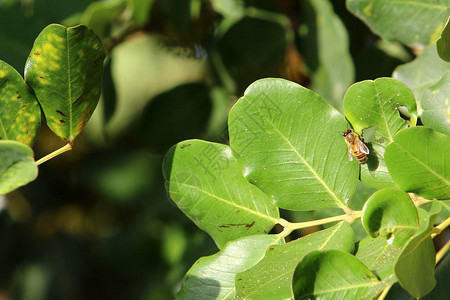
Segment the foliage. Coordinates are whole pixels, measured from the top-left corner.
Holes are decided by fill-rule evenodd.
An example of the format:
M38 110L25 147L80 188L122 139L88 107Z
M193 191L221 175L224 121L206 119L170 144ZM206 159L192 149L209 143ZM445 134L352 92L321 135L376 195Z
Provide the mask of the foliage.
M2 285L17 299L65 298L178 299L387 299L397 297L445 297L445 275L449 266L443 258L450 246L447 240L441 250L434 245L450 222L448 204L450 198L449 63L449 9L439 1L336 1L319 0L275 2L266 1L142 0L70 1L65 6L54 0L20 2L12 0L0 2L0 24L11 31L0 29L0 67L0 195L0 202L7 198L7 207L0 214ZM351 128L362 140L353 142L343 134ZM360 164L362 147L368 146L367 161ZM165 192L181 211L181 215L166 199ZM34 156L44 155L59 146L63 146L35 162ZM47 162L73 147L72 153ZM85 284L95 278L95 292ZM26 63L24 77L15 71ZM56 6L53 15L47 15L49 5ZM367 24L366 29L350 12Z

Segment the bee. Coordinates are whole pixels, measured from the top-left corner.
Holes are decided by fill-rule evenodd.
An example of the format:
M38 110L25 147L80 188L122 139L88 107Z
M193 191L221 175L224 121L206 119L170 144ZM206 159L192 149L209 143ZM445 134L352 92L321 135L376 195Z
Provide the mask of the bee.
M363 143L359 137L352 129L349 129L343 133L343 136L347 145L348 151L348 156L350 161L354 160L353 159L353 155L355 157L359 164L364 164L367 160L367 154L369 154L369 150L367 146Z

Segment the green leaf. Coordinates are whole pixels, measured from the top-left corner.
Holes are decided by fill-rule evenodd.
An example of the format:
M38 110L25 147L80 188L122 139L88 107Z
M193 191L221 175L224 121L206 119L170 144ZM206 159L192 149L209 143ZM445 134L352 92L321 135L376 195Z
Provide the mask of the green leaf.
M316 251L309 254L299 263L295 271L293 282L293 291L296 299L370 299L380 293L383 287L374 274L355 257L348 253L337 250L329 250L322 252Z
M230 144L242 166L245 177L272 197L279 207L294 210L309 210L333 207L345 208L356 188L358 173L358 165L356 161L350 162L347 157L347 148L341 132L348 126L343 116L315 93L294 83L280 79L262 79L252 84L234 106L229 115Z
M376 139L385 138L388 145L392 141L394 136L399 130L408 126L408 122L400 117L398 110L399 106L404 106L408 109L410 113L417 116L416 105L414 96L406 85L401 82L391 78L380 78L373 81L368 80L353 84L347 91L344 97L344 109L346 117L350 122L357 133L361 134L363 129L368 128L372 126L376 128Z
M417 210L407 193L393 189L382 189L374 193L365 204L363 210L361 220L365 229L370 236L375 237L379 235L389 237L388 242L395 247L399 247L403 246L419 227L418 220Z
M397 40L411 47L416 47L420 45L428 45L436 41L443 27L443 23L447 17L448 4L446 1L426 0L404 0L390 1L368 0L347 0L347 5L350 11L361 19L377 34L388 40Z
M19 187L24 185L32 181L37 177L38 171L37 167L33 158L34 155L32 149L28 146L22 143L14 141L0 141L0 196L14 190Z
M374 81L368 80L356 83L349 88L344 97L344 109L346 117L358 134L362 133L364 129L371 127L375 127L375 139L369 147L370 152L367 163L361 166L361 181L376 188L393 187L393 181L387 169L383 156L387 145L392 142L394 136L399 130L408 126L408 122L401 118L398 111L399 106L405 106L413 116L417 120L417 114L414 96L406 85L392 78L379 78Z
M137 25L141 26L148 22L150 18L151 13L151 9L154 3L154 0L131 0L131 6L132 14L131 19L135 21Z
M16 70L6 63L0 60L0 140L15 140L31 146L34 142L40 127L40 108L37 100L25 83L22 77Z
M233 155L229 146L197 140L186 140L171 148L167 154L163 164L163 171L166 182L166 188L170 197L185 214L199 227L212 236L219 248L223 247L226 242L245 236L269 232L278 221L279 214L277 208L269 197L256 187L248 182L243 176L241 167Z
M394 78L403 82L411 89L417 102L422 99L423 95L426 90L440 81L446 72L450 71L450 64L442 60L438 55L434 45L430 45L424 49L422 53L415 59L411 62L397 67L393 73ZM422 110L420 102L416 104L419 115L421 116Z
M338 110L342 111L342 97L347 89L354 81L354 68L352 59L349 50L349 43L347 30L338 16L334 13L332 2L325 0L309 0L307 11L304 18L307 22L306 26L309 26L308 33L304 38L307 46L304 50L307 56L306 62L310 64L315 61L319 61L317 66L309 65L314 71L312 78L312 85L311 89L316 92L331 103ZM303 34L300 30L300 38Z
M190 269L186 274L183 280L180 292L177 295L177 299L236 299L235 280L235 275L252 267L264 257L266 250L269 246L278 242L279 238L275 235L255 235L257 236L244 237L228 243L219 253L211 256L200 258Z
M401 130L394 138L394 142L389 145L386 149L385 157L388 168L395 182L403 191L416 193L425 198L430 199L434 198L441 199L446 199L450 198L450 160L448 154L450 151L450 137L425 127L414 127Z
M99 37L104 38L109 36L110 32L110 27L114 20L118 18L119 13L125 9L126 5L126 0L109 0L103 1L92 2L86 9L83 14L81 18L82 24L84 24L93 30Z
M450 62L450 19L447 19L447 23L444 29L441 34L441 37L437 40L436 44L437 48L437 51L440 57L444 60L448 62Z
M359 242L357 254L355 256L375 274L387 284L391 284L397 280L394 273L394 265L402 251L402 248L398 247L394 247L388 243L385 237L379 236L375 238L368 236Z
M434 276L435 268L435 250L433 242L430 235L434 223L437 219L441 210L441 207L438 201L434 201L429 211L427 212L419 208L420 222L422 225L416 235L411 239L402 252L395 266L395 273L401 286L412 295L419 298L427 294L432 290L436 283Z
M262 260L254 267L245 272L241 273L236 276L237 299L289 299L293 297L291 286L295 268L304 256L313 251L318 250L323 250L336 249L348 252L352 251L354 246L352 229L347 222L340 222L334 226L308 235L286 244L271 246Z
M35 41L26 64L25 73L25 81L33 89L45 115L47 124L52 131L64 140L72 143L85 126L96 106L100 96L103 67L103 63L106 53L101 41L92 30L82 25L68 28L62 25L52 24L43 29Z
M421 117L423 124L437 131L450 136L450 124L449 120L450 116L450 100L448 96L450 93L450 70L444 74L441 80L434 85L428 88L423 95L421 102L423 111Z

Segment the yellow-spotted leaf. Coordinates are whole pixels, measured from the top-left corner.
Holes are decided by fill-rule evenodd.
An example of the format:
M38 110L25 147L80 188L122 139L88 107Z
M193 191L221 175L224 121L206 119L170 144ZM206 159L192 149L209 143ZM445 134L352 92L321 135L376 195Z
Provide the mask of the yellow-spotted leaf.
M38 174L38 170L33 157L34 153L30 147L22 143L15 141L0 141L0 195L2 195L12 191L36 179Z
M24 143L28 145L32 145L39 130L40 124L40 111L39 104L19 73L12 67L6 63L0 60L0 140L15 140Z
M106 55L105 49L97 35L87 27L83 25L68 28L57 24L51 24L44 29L36 39L26 64L25 71L25 81L33 89L46 117L47 124L51 130L65 141L72 142L83 129L97 105L101 90L101 81L103 69L103 61Z

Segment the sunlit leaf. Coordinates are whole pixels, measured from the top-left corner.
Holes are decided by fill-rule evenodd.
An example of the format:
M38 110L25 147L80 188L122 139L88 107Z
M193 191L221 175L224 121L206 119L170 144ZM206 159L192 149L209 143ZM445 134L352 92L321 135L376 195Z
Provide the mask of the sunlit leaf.
M421 226L419 230L406 246L403 250L395 266L395 273L401 286L412 295L419 298L427 294L432 290L436 283L434 276L435 268L435 250L433 242L430 236L433 225L441 211L441 207L438 201L434 201L428 213L422 209L419 209L420 222Z
M101 41L92 30L82 25L68 28L61 25L53 24L46 27L36 39L26 64L25 73L26 83L33 89L45 115L47 124L54 133L66 141L72 142L85 126L96 106L101 92L101 81L103 69L103 63L106 53Z
M393 73L393 77L403 82L411 89L414 94L416 101L420 101L422 98L426 90L440 81L446 72L450 71L450 64L442 60L438 55L434 44L425 48L419 56L411 62L397 67ZM417 109L420 116L422 112L422 110L420 102L417 103Z
M361 166L361 180L365 183L378 188L389 187L393 187L393 181L387 169L384 158L385 147L392 142L394 136L399 130L408 126L408 122L401 118L398 111L399 106L405 106L416 120L417 116L416 106L413 94L406 85L394 79L388 78L380 78L373 81L368 80L354 84L347 91L344 97L344 109L346 117L352 125L357 133L362 134L363 130L371 127L375 128L375 139L369 147L370 152L367 163Z
M39 130L41 115L40 108L37 100L25 83L21 75L8 64L0 60L0 140L15 140L32 146Z
M398 247L394 247L388 243L385 237L379 236L375 238L369 236L360 241L357 252L355 256L375 274L382 280L388 283L392 283L396 281L396 278L394 272L394 265L402 251L402 248Z
M426 90L421 101L423 111L421 117L423 124L437 131L450 136L450 97L449 99L450 91L450 70L445 73L445 74L440 81Z
M428 45L436 41L442 29L447 16L448 3L446 1L432 0L404 0L390 1L368 0L347 0L347 5L350 11L360 18L376 33L388 40L397 40L409 46L414 47L420 45Z
M5 194L32 181L37 177L38 171L37 167L33 158L34 155L32 149L26 145L22 143L14 141L0 141L0 195Z
M448 153L450 152L450 137L423 126L404 129L395 136L393 141L386 149L385 157L388 168L396 184L403 190L407 192L413 192L429 199L435 198L440 199L446 199L450 198L450 161Z
M329 250L323 252L317 251L310 253L300 262L296 268L293 280L293 291L296 299L370 299L380 293L383 287L375 275L354 256L348 253L336 250Z
M417 210L413 203L407 194L401 191L393 189L383 189L374 193L367 201L364 206L361 220L364 227L369 234L373 237L380 235L389 237L388 242L394 246L399 247L403 246L419 227L418 220Z
M211 235L220 249L229 241L245 236L268 232L278 222L278 210L270 198L244 178L241 167L233 155L229 146L197 140L187 140L176 145L167 153L163 166L163 171L166 182L166 188L171 198L184 213L199 227Z
M275 235L257 235L255 236L245 237L228 243L219 253L211 256L200 258L191 268L186 274L182 283L181 289L176 298L179 299L212 299L236 299L235 279L235 275L252 267L264 257L266 250L269 246L278 242L279 238Z
M289 299L293 297L291 286L295 268L304 256L313 251L318 250L322 250L337 249L342 251L351 252L354 246L352 229L347 222L342 222L332 227L308 235L283 245L274 245L269 248L264 258L254 267L245 272L241 273L236 276L237 299Z
M294 83L280 79L263 79L252 84L231 110L229 120L230 143L233 150L243 167L243 173L248 180L271 196L279 207L295 210L308 210L332 207L345 208L348 200L353 194L356 188L358 173L358 165L356 161L349 162L347 155L347 149L342 133L348 126L343 116L315 93Z

